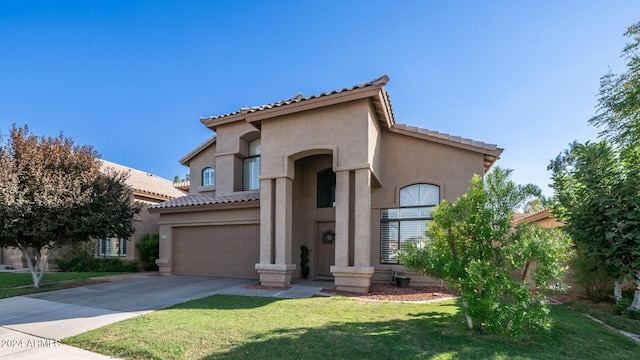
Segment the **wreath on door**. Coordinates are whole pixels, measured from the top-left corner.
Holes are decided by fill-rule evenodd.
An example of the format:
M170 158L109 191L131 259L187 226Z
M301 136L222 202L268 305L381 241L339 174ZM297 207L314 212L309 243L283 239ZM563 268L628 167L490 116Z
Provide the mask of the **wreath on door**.
M335 238L335 234L333 230L327 230L323 232L322 236L322 240L323 244L331 244L334 242Z

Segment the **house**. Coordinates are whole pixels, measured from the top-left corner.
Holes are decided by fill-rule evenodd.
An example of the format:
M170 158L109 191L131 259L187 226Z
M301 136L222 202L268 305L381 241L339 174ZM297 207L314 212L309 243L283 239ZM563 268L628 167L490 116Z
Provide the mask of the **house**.
M502 149L490 144L396 123L385 86L389 79L383 76L364 84L307 97L300 94L290 99L220 115L200 118L201 122L215 134L179 161L190 168L190 194L151 206L150 212L160 214L160 259L156 260L162 273L259 279L263 285L282 286L299 277L300 248L303 244L310 249L309 264L311 278L333 280L338 290L368 292L371 281L390 281L392 270L402 269L397 253L408 241L424 242L424 232L433 207L444 199L455 200L466 192L473 174L485 174L501 154Z
M116 257L125 262L139 262L140 260L136 244L140 242L145 234L159 233L158 219L160 215L148 212L148 207L177 197L186 196L185 192L175 187L171 181L143 171L102 160L101 172L115 171L127 173L128 177L125 182L133 191L133 201L141 206L141 212L135 216L135 233L130 239L98 239L97 257ZM26 260L19 249L4 248L1 255L0 264L10 264L14 267L26 267Z
M129 262L140 262L139 251L135 245L140 242L145 234L153 234L159 232L159 215L148 211L149 207L159 203L186 195L186 193L175 186L173 182L155 175L146 172L103 160L101 171L106 172L110 170L114 171L128 173L128 177L125 181L128 186L133 190L133 201L141 207L140 213L135 216L135 232L130 239L99 239L98 250L97 256L101 257L119 257L122 261Z
M512 224L514 228L521 223L533 223L543 228L551 228L562 227L564 224L558 221L551 213L549 209L544 209L534 213L519 214L515 214Z

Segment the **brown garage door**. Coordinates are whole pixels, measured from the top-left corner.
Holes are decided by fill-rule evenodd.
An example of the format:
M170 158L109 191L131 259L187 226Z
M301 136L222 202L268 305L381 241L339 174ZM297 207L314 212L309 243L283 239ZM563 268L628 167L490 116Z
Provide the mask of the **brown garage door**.
M255 264L259 262L259 225L220 225L216 226L182 227L174 229L173 252L173 261L172 265L174 274L240 278L256 279L258 275L255 269Z

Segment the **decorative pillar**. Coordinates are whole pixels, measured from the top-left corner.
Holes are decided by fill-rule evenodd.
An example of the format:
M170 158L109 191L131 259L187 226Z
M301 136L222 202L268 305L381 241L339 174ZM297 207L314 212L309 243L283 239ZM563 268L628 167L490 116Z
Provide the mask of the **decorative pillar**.
M330 268L334 277L337 290L361 293L369 293L370 281L374 269L370 264L370 256L371 198L371 172L368 168L355 170L354 219L349 218L350 197L349 171L345 171L336 173L336 264ZM348 242L349 226L354 226L354 266L348 266ZM340 243L340 238L345 239Z
M261 189L261 203L260 262L255 267L259 274L261 283L266 286L285 286L290 283L292 274L296 267L291 261L292 245L292 180L286 176L274 180L261 179L261 186L265 186L266 190ZM272 263L271 245L275 241L275 263ZM275 182L275 192L272 186Z
M335 266L349 266L349 225L350 221L349 214L349 191L350 187L349 180L349 171L340 171L336 173L336 203L335 216L336 220L335 227Z
M159 225L159 258L154 261L158 266L160 274L166 275L170 275L172 272L171 262L172 254L173 228L168 225Z
M371 266L370 262L371 242L371 174L369 169L360 169L355 171L355 208L354 231L354 265L357 267L367 267Z

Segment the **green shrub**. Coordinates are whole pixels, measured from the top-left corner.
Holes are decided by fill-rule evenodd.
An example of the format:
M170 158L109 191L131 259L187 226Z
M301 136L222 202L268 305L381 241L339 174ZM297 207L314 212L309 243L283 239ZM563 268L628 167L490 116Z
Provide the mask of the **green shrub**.
M96 258L95 256L97 249L97 242L93 241L89 241L84 243L75 244L68 250L52 262L56 264L61 272L138 272L138 267L136 263L124 263L118 258Z
M137 244L137 246L140 252L140 258L144 265L144 271L157 271L158 267L155 262L159 257L159 236L158 232L153 234L145 234L143 237L141 242Z
M612 301L614 281L610 277L604 269L596 269L594 261L588 258L583 254L579 252L579 255L572 260L570 267L574 269L574 278L576 286L584 293L586 297L595 302L606 301Z

